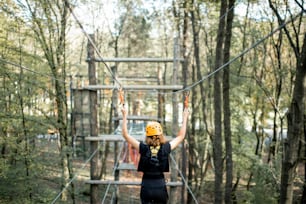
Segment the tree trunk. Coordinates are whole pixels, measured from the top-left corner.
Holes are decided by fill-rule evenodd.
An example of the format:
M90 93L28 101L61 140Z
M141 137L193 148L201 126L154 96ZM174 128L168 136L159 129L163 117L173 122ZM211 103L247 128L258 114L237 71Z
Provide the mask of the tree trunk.
M205 145L204 153L201 160L200 158L196 159L199 154L196 143L196 133L195 128L196 120L196 115L200 110L199 106L195 106L197 99L197 93L195 89L192 93L192 114L191 118L192 130L191 136L189 139L189 152L190 156L189 161L189 174L194 174L189 176L190 186L193 178L201 178L200 181L194 179L195 181L193 193L197 194L199 189L201 188L201 184L205 177L205 173L207 168L208 160L208 147L209 146ZM193 81L201 80L202 78L201 70L200 47L200 41L199 36L200 28L199 21L200 23L199 10L199 5L192 0L191 4L195 6L190 10L192 30L193 34L193 43L194 51L195 67L193 66ZM209 133L207 120L206 105L206 96L204 87L204 83L200 83L200 93L202 109L202 116L205 126L206 132ZM192 198L190 194L188 194L187 203L193 203ZM197 160L201 161L201 168L198 168ZM207 145L209 142L209 136L207 135Z
M182 70L183 82L183 86L186 87L187 85L187 81L189 77L188 66L188 55L187 48L188 36L188 32L189 16L188 18L189 12L189 0L185 0L183 4L184 10L183 32L183 40L182 44L183 50L183 55L184 61L182 64ZM183 177L186 178L186 173L187 165L186 167L187 159L187 153L186 144L184 140L182 143L181 153L182 161L182 167L181 169ZM186 203L185 198L186 187L183 188L181 188L181 203ZM188 130L186 133L186 134L188 138ZM183 104L185 103L182 100Z
M221 204L223 199L222 194L223 166L222 149L222 118L221 114L222 110L221 93L221 89L220 72L216 72L214 76L214 123L215 127L214 128L213 151L213 157L215 168L215 175L214 198L214 204ZM223 64L222 58L223 52L222 53L223 47L225 22L225 18L221 17L226 14L227 5L227 1L221 1L220 16L217 38L216 52L215 65L215 71Z
M304 36L304 42L303 49L300 60L297 60L297 66L295 78L294 88L292 100L290 105L288 114L287 118L288 124L288 129L287 138L284 143L284 156L282 164L281 184L280 199L280 204L287 204L292 203L293 199L293 192L295 173L299 160L299 156L301 149L301 141L303 141L303 135L305 130L303 129L304 125L304 111L305 113L304 95L305 87L304 87L306 72L306 33Z
M231 128L231 122L230 99L230 80L229 65L224 69L223 78L223 104L224 128L225 143L226 165L226 177L225 192L224 199L225 203L230 204L232 203L232 192L233 170L232 151ZM226 31L224 47L224 64L230 60L230 52L232 32L232 24L234 16L234 8L235 0L229 0L228 9L227 21L226 26Z
M304 165L304 179L303 192L302 196L301 203L306 203L306 161L305 163L306 155L306 148L304 147L303 155ZM304 115L304 141L306 141L306 112Z

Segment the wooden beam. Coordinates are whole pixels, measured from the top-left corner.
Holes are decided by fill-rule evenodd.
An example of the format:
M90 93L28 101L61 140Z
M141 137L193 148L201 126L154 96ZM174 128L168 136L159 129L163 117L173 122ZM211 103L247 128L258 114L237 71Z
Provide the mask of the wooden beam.
M130 163L120 163L116 169L117 170L137 170L136 166L134 164Z
M134 120L149 121L161 121L161 118L159 118L151 116L152 117L148 116L135 116L129 115L131 116L127 116L127 120ZM120 117L113 117L113 120L122 120L122 116L118 116Z
M121 81L132 81L136 82L134 81L141 82L149 82L147 81L153 82L157 82L158 80L155 76L154 78L152 77L141 77L143 78L137 77L138 78L134 77L119 77L118 80Z
M88 141L108 141L112 142L119 141L125 141L125 140L122 135L118 135L112 134L114 135L107 135L91 136L85 137L85 140ZM144 141L145 137L145 135L132 135L133 137L139 141ZM167 141L169 141L173 138L170 136L165 136Z
M88 180L86 181L85 182L85 183L92 184L109 185L141 185L141 181L123 181L107 180ZM182 182L178 181L173 182L169 181L171 182L166 182L167 187L168 186L172 186L175 187L182 186L183 184Z
M93 136L85 137L85 140L88 141L114 141L112 142L119 141L125 141L125 140L122 135L116 135L112 134L114 135L105 135ZM143 141L145 137L144 135L138 135L136 136L132 136L136 139L140 141Z
M134 62L148 62L165 63L173 63L174 61L174 60L182 62L185 60L182 58L172 59L174 58L102 58L104 59L99 58L95 58L93 59L87 59L87 61L92 60L98 62L127 62L125 63Z
M125 90L164 90L177 91L183 89L183 86L181 85L124 85L121 87ZM81 88L72 88L75 90L85 90L83 89L91 90L108 89L112 89L119 88L119 87L112 85L88 85Z

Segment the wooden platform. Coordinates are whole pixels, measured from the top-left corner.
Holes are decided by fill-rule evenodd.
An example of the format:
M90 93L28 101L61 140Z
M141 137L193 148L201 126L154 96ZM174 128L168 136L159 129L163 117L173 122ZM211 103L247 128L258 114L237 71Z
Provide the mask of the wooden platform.
M161 118L156 117L152 116L135 116L129 115L128 117L127 115L127 120L133 120L148 121L161 121ZM122 116L118 116L120 117L113 117L113 120L122 120Z
M130 163L120 163L116 169L117 170L137 170L137 168L134 164Z
M125 140L122 135L100 135L98 136L91 136L85 137L85 140L90 141L114 141L112 142L119 141L125 141ZM145 137L145 135L131 135L139 141L144 141ZM166 136L166 140L169 141L173 138L170 136Z
M143 57L141 58L137 58L133 57L135 58L106 58L100 59L102 58L97 58L93 59L94 61L99 62L154 62L159 63L166 62L173 63L174 61L178 61L182 62L185 60L182 58L155 58L151 57L147 58ZM88 62L91 59L87 59Z
M141 181L123 181L107 180L88 180L86 181L85 182L85 183L90 184L107 185L141 185ZM171 182L166 182L166 185L169 186L174 186L172 187L177 186L175 187L179 186L182 186L183 184L182 182L178 181L173 182L169 181Z
M114 135L107 135L91 136L85 137L85 140L90 141L115 141L113 142L118 141L125 141L125 140L122 135L118 135L112 134ZM135 138L140 141L143 141L145 137L144 135L138 135L136 136L132 136Z
M183 89L183 85L122 85L122 88L125 90L148 90L152 91L157 90L162 90L167 91L165 90L172 91L176 91L181 90ZM74 90L95 90L110 89L114 89L118 88L118 86L110 85L89 85L79 88L71 88Z

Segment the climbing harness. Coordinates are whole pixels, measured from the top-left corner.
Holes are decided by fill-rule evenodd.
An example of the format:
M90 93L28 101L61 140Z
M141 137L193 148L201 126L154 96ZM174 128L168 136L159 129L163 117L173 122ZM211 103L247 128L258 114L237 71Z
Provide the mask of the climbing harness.
M159 166L160 165L159 162L158 155L157 155L160 148L160 146L155 146L157 147L151 146L150 147L151 154L150 163L155 166Z
M157 147L151 146L150 145L151 155L155 157L156 157L158 152L160 148L160 146L155 146Z

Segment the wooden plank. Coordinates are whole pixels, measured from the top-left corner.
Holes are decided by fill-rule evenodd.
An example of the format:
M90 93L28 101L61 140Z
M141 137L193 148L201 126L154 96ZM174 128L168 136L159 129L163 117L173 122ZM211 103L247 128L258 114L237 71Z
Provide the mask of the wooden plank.
M137 170L136 166L134 164L130 163L120 163L116 169L119 170Z
M100 135L98 136L91 136L85 137L85 140L88 141L107 141L111 142L120 141L125 141L125 140L122 135ZM145 137L145 135L132 135L133 137L139 141L144 141ZM165 136L167 141L169 141L173 138L170 136Z
M86 180L88 181L85 181L85 183L90 184L109 185L141 185L141 181L123 181L107 180ZM182 182L178 181L169 181L171 182L166 182L167 187L168 186L172 186L175 187L182 186L183 184Z
M175 91L183 89L183 86L181 85L124 85L121 87L125 90L162 90L167 91L165 90ZM109 89L114 89L119 88L118 86L110 85L89 85L79 88L71 88L74 90L92 90Z
M122 135L100 135L98 136L93 136L85 137L85 140L90 141L115 141L113 142L118 141L125 141L125 140ZM136 139L140 141L143 141L145 137L144 135L138 135L136 136L132 136Z
M127 120L134 120L149 121L161 121L161 118L159 118L152 116L137 116L129 115L128 117L127 115ZM113 117L113 120L122 120L122 116L118 116L120 117Z
M140 58L102 58L95 58L91 60L93 60L97 62L130 62L153 62L160 63L164 62L173 63L174 61L178 61L182 62L185 60L182 58L175 58L177 59L169 58L155 58L151 57L147 58L144 57ZM88 62L90 59L87 59Z
M134 81L141 82L148 82L148 81L152 82L156 82L159 80L155 77L144 77L140 78L130 77L119 77L118 80L121 81L132 81L136 82Z

